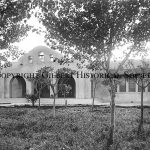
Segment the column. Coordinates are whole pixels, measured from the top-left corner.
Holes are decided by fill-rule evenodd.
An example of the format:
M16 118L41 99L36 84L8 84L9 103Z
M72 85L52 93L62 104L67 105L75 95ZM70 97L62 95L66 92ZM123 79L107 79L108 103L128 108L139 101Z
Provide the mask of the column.
M129 92L129 83L126 79L126 92Z

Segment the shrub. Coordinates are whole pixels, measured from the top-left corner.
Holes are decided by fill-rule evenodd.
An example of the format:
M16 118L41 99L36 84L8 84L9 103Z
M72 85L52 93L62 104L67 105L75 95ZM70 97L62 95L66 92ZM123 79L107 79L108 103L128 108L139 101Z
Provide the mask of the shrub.
M25 98L29 101L27 102L31 102L33 107L34 107L35 104L38 99L38 96L33 94L26 94Z

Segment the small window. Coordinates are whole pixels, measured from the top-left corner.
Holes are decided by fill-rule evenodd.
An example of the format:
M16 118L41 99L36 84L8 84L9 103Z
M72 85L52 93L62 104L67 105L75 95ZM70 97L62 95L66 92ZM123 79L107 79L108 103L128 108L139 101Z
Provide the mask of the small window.
M52 54L50 54L49 57L50 57L50 61L53 62L54 60L54 58Z
M40 61L44 62L44 53L43 52L39 52L39 57Z
M129 92L135 92L136 90L136 84L134 80L132 79L130 79L129 82Z
M119 91L122 92L126 92L126 81L123 77L123 79L121 79L121 82L119 86Z
M28 56L28 59L29 63L33 63L33 59L32 56Z

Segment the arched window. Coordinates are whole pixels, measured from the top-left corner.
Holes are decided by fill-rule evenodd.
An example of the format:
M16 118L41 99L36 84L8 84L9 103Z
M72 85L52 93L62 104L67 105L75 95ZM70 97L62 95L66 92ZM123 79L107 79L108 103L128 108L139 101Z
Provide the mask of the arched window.
M54 60L54 58L52 54L50 54L49 57L50 57L50 61L53 62Z
M33 57L32 56L28 56L28 61L29 63L33 63Z
M39 52L39 55L38 55L41 62L44 62L44 53L43 52Z

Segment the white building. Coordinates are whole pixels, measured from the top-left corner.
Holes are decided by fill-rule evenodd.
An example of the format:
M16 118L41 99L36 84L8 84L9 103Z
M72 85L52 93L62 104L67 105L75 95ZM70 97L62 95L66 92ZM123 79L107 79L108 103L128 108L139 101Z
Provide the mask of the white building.
M4 69L2 71L0 79L0 103L27 103L27 101L24 97L26 93L30 94L34 94L34 89L32 83L26 78L33 75L36 71L45 66L49 66L54 67L54 70L65 67L78 71L78 75L74 75L72 79L71 77L67 83L71 85L72 89L67 97L68 104L91 104L92 100L93 90L93 85L90 78L84 78L84 73L90 73L85 69L78 69L75 62L71 64L60 65L56 60L54 63L54 58L61 58L62 56L61 54L52 49L50 49L44 46L38 46L29 52L24 55L16 62L12 63L12 66ZM119 103L133 103L140 102L140 89L136 83L132 80L126 81L123 79L121 85L117 85L116 102ZM102 103L102 102L106 103L110 103L110 98L109 93L107 87L100 83L99 83L96 89L96 95L95 93L96 100L96 104ZM50 88L46 87L42 90L41 97L41 103L46 104L52 104L53 100L50 96L53 94ZM145 89L144 96L144 103L150 103L150 86ZM58 92L56 103L59 104L65 104L62 94Z

